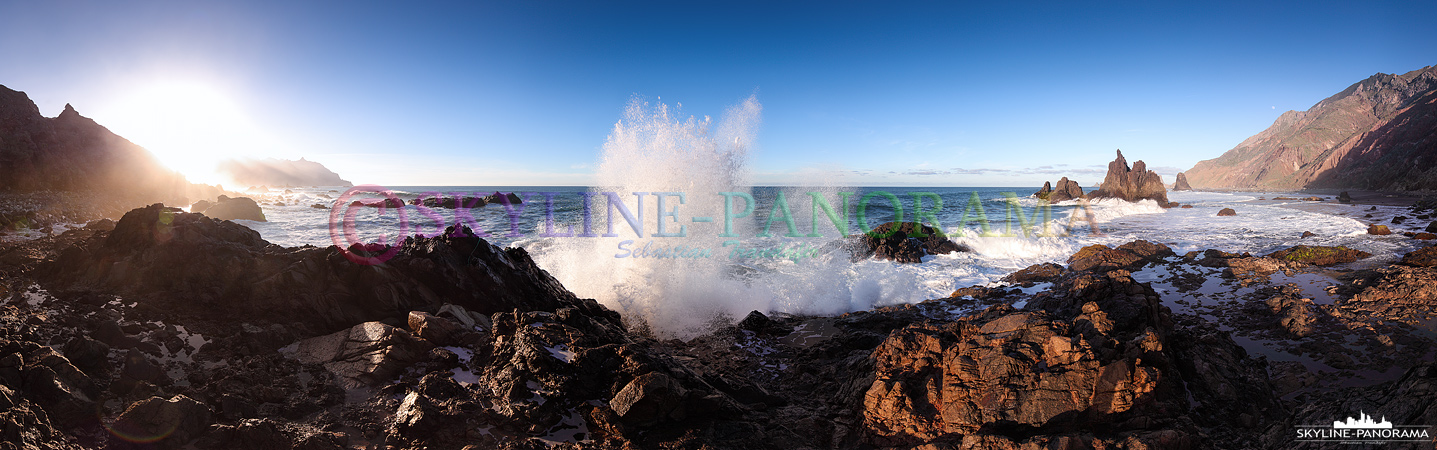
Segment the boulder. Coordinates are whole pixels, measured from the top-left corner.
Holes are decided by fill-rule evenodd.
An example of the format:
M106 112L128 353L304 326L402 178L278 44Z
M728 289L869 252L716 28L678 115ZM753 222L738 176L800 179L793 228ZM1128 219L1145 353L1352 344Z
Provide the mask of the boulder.
M966 247L958 244L947 238L941 230L922 224L910 222L889 222L878 226L872 230L849 241L846 245L850 250L853 261L871 258L890 260L900 263L920 263L923 256L971 251Z
M1373 224L1369 226L1367 233L1371 235L1388 235L1392 234L1389 228L1385 225Z
M202 213L212 206L212 203L206 200L199 200L190 206L189 212L194 213Z
M1147 170L1144 162L1140 160L1135 162L1131 168L1119 149L1116 159L1109 163L1107 175L1097 191L1087 194L1090 199L1103 198L1116 198L1131 202L1135 202L1148 199L1157 201L1161 206L1168 203L1165 187L1160 176L1151 170Z
M1309 231L1305 231L1301 234L1300 238L1306 238L1318 236L1316 234Z
M209 407L183 395L177 395L167 400L160 397L154 397L133 403L118 416L110 427L110 431L116 435L135 442L155 442L159 448L180 448L202 434L211 423L213 412Z
M662 373L651 372L635 378L626 385L609 401L609 405L617 415L627 422L642 426L666 420L682 420L687 412L684 407L685 389L671 377Z
M1181 205L1181 208L1185 209L1189 209L1193 208L1193 205L1189 204L1185 204Z
M1236 211L1230 208L1222 208L1217 214L1217 216L1235 216L1237 215Z
M1426 232L1418 233L1412 235L1413 239L1422 240L1430 240L1437 239L1437 234Z
M220 194L217 202L202 211L204 215L218 220L248 220L264 222L266 219L260 206L252 199L245 197L230 198Z
M1342 191L1338 196L1338 201L1342 203L1351 203L1352 199L1350 195L1347 191Z
M416 335L437 345L444 346L457 345L459 337L467 330L458 324L446 318L438 317L422 311L411 311L408 315L408 327Z
M1069 269L1075 271L1093 271L1102 272L1117 269L1135 270L1151 262L1159 262L1163 258L1176 255L1165 245L1142 240L1138 240L1113 248L1100 244L1095 244L1081 249L1068 258Z
M1348 263L1369 257L1371 254L1358 250L1345 247L1317 246L1299 245L1269 254L1267 257L1288 261L1299 262L1312 265L1325 266L1344 263Z
M1028 286L1041 282L1050 282L1062 275L1065 272L1063 267L1054 263L1044 263L1033 265L1003 277L1001 281Z
M304 364L320 364L337 377L345 387L377 385L388 381L409 365L424 359L433 345L415 338L407 331L378 322L366 322L342 331L297 342L293 350L292 357Z
M1183 191L1192 190L1192 188L1188 182L1187 178L1183 172L1178 172L1175 177L1175 181L1173 187L1173 191Z

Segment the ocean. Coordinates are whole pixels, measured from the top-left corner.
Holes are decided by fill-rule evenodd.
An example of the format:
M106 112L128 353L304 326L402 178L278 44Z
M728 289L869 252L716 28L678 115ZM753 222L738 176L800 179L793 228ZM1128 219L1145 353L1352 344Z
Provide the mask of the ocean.
M538 263L579 296L593 298L632 317L642 317L656 329L682 336L699 333L715 320L736 320L751 310L795 314L829 315L949 296L955 289L975 285L997 285L1003 276L1036 263L1065 263L1076 250L1092 244L1119 245L1139 238L1166 244L1179 254L1209 249L1264 254L1294 245L1343 245L1375 254L1366 264L1390 263L1417 245L1404 235L1373 236L1366 233L1368 223L1387 223L1397 232L1424 228L1427 222L1392 225L1389 219L1407 208L1344 205L1330 201L1270 200L1284 193L1169 192L1169 199L1193 207L1164 209L1153 202L1097 201L1085 206L1071 200L1044 209L1032 194L1037 188L987 187L881 187L841 188L760 187L714 192L687 192L666 194L663 218L654 191L644 191L644 208L640 212L634 192L608 188L519 186L394 186L386 189L405 202L429 192L471 195L518 191L525 202L510 209L498 203L464 213L449 209L406 206L404 221L395 209L329 207L347 189L340 187L295 188L254 195L264 208L269 222L240 221L273 243L288 246L344 244L343 215L352 209L356 241L393 243L407 223L407 233L438 234L445 225L465 221L496 245L524 247ZM859 210L869 227L897 219L900 207L906 221L936 222L949 237L973 251L928 257L917 265L875 260L851 261L838 224L848 223L847 235L860 233ZM617 207L609 224L610 196L622 201L643 234L642 238ZM746 210L743 194L752 195L756 204L746 216L732 218L726 231L724 210L736 217ZM823 198L839 220L834 221L814 199ZM1237 216L1216 217L1221 208L1234 208ZM585 198L589 204L589 236L585 236ZM660 218L671 236L657 237ZM378 194L362 193L343 203L360 198L380 198ZM842 201L846 196L848 216L844 222Z

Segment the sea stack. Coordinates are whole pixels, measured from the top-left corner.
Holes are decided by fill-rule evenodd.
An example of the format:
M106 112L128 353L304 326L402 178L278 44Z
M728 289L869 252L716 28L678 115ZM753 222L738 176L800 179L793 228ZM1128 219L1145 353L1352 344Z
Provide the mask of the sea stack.
M1106 198L1116 198L1132 202L1148 199L1155 200L1161 205L1167 206L1166 190L1160 176L1151 170L1147 170L1144 162L1140 160L1136 161L1130 169L1121 150L1117 150L1116 159L1109 163L1107 175L1098 190L1089 194L1089 199Z
M1183 191L1192 190L1192 188L1189 184L1185 175L1183 172L1178 172L1175 177L1175 181L1172 190L1177 191Z

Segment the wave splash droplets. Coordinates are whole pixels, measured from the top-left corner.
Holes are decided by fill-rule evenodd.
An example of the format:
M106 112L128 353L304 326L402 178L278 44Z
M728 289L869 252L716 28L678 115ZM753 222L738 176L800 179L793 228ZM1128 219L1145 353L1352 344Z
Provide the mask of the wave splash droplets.
M709 117L681 119L666 105L633 100L605 143L594 192L614 192L637 217L642 207L643 238L636 238L623 218L614 218L616 237L564 239L538 255L541 264L577 295L594 298L632 318L642 318L656 333L686 336L702 333L715 319L740 316L750 310L767 310L774 293L751 287L733 275L721 258L723 197L718 192L747 192L747 154L754 139L762 108L756 98L751 97L728 110L716 125ZM684 259L616 258L621 242L632 239L628 249L640 248L646 243L667 248L678 246L712 250L712 257ZM665 210L677 210L676 217L666 217L666 232L674 233L687 226L687 237L653 238L658 210L654 193L681 193L685 196L670 195L665 198ZM591 198L595 232L603 233L609 213L609 199L598 193ZM690 216L716 216L713 223L690 223ZM735 221L736 231L743 236L752 236L743 228ZM646 192L640 206L634 192ZM742 208L742 198L735 198L735 208Z

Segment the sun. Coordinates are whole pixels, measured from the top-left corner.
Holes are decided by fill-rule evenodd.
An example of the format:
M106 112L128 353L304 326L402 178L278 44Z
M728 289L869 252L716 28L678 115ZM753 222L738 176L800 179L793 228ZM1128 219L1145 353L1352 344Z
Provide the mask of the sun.
M215 171L219 162L232 158L261 156L269 146L249 116L231 94L210 84L191 81L166 81L147 84L125 92L107 109L101 122L117 134L149 150L160 162L184 175L192 182L215 184L227 181Z

